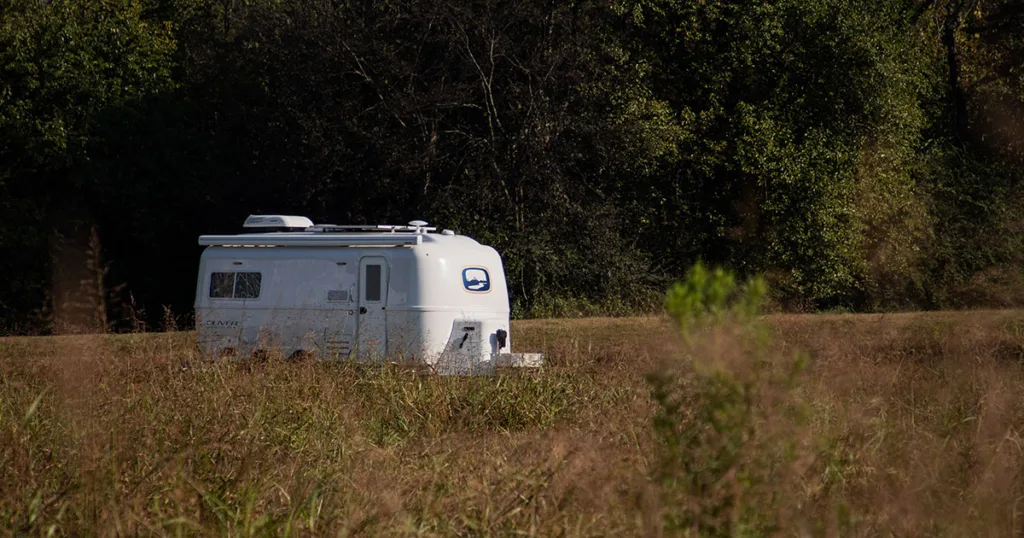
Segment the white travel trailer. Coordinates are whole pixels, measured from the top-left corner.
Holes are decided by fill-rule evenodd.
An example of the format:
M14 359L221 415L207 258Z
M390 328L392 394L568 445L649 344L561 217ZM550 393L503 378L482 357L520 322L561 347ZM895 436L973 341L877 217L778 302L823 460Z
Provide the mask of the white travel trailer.
M278 215L252 215L242 225L255 233L199 236L199 244L206 247L201 255L195 306L198 343L203 352L212 356L250 356L254 351L275 349L288 356L298 353L312 353L325 358L342 358L368 362L389 360L408 361L429 365L441 373L490 373L497 366L539 366L544 358L538 354L512 354L507 290L502 261L496 250L448 230L438 233L424 221L414 221L405 226L353 226L315 225L306 217Z

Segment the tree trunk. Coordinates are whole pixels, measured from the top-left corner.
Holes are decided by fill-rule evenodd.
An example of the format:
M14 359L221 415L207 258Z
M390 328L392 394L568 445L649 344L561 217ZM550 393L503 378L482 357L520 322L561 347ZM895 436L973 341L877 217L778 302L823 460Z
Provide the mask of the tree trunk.
M57 241L58 247L54 260L52 277L53 325L54 332L58 334L69 334L105 332L108 326L105 278L108 266L103 262L100 238L96 225L88 222L69 225L59 236Z
M953 112L954 127L957 138L964 144L968 139L969 120L968 109L968 96L962 80L962 70L960 54L957 44L957 38L965 17L977 4L977 0L953 0L948 4L946 18L941 29L941 42L945 50L947 67L947 81Z

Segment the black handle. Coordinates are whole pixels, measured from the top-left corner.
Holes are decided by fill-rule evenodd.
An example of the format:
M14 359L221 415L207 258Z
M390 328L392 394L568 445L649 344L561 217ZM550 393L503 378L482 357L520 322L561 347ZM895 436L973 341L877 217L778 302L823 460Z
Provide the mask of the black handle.
M359 311L361 315L362 314L366 314L367 312L367 308L365 307L360 307Z

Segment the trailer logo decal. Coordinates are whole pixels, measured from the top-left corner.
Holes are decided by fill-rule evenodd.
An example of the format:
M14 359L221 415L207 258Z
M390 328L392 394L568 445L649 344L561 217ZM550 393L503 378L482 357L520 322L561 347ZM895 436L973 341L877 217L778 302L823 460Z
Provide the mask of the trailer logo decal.
M486 268L480 267L467 267L462 270L462 277L465 290L474 293L486 293L490 291L490 285L489 274Z
M241 323L237 320L208 320L204 322L204 326L211 327L238 327Z

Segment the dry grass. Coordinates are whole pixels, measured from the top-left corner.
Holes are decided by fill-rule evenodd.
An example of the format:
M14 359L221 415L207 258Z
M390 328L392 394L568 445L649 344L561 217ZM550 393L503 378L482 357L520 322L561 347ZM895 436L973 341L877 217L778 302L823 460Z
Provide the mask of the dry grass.
M665 510L655 479L659 451L651 425L655 407L644 375L679 353L679 339L666 320L649 318L530 321L513 324L516 349L547 351L552 365L543 372L468 379L418 376L410 372L304 360L214 364L195 357L189 333L0 339L0 528L17 535L462 535L658 535ZM804 517L782 528L784 535L1013 536L1024 527L1024 399L1024 313L1009 311L878 316L780 316L769 318L778 350L805 350L811 359L793 394L810 406L801 436L808 456L774 492Z

